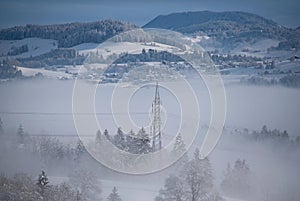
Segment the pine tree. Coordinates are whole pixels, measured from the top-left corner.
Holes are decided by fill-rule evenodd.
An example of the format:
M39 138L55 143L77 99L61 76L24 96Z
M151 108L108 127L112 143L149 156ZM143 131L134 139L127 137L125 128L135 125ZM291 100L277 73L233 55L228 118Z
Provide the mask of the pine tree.
M37 183L40 188L40 191L42 195L44 195L44 191L46 187L49 182L48 178L44 171L42 171L38 178L38 183Z
M112 142L116 145L115 146L122 150L124 150L126 147L125 135L124 134L120 127L119 127L117 131L117 133L114 137L114 141Z
M185 152L186 150L186 146L184 142L180 133L176 136L176 140L173 148L173 152L176 156L181 154Z
M137 142L136 146L137 150L136 151L137 154L145 154L151 152L151 148L152 149L150 144L150 140L148 135L143 127L139 130L136 140L136 144Z
M86 151L85 147L81 140L79 139L76 145L75 152L76 157L75 160L78 160Z
M188 161L188 157L187 153L183 153L186 151L186 146L184 142L180 133L179 133L176 138L176 139L171 155L172 157L176 158L181 156L181 157L178 161L177 160L175 164L180 170Z
M136 147L136 138L135 134L133 130L130 130L129 134L127 135L126 136L126 148L125 150L130 153L135 153Z
M113 187L112 191L109 196L108 195L107 201L122 201L122 200L119 195L117 191L117 188L115 187Z
M104 131L104 136L105 136L107 140L111 141L111 136L109 134L108 130L106 128Z

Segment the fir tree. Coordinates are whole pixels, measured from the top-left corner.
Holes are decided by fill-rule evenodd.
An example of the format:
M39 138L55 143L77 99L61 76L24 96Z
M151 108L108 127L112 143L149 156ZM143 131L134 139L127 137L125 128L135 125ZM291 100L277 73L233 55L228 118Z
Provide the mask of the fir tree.
M136 147L136 138L135 134L133 130L130 130L129 134L127 135L126 136L126 148L125 150L130 153L135 153Z
M78 160L86 151L85 147L81 140L78 140L77 144L76 145L75 152L76 158L74 159Z
M125 135L124 134L120 127L119 127L117 131L117 133L114 137L114 141L112 142L116 145L115 146L122 150L124 150L126 147Z
M106 128L104 131L104 136L105 136L107 140L111 141L111 136L109 134L108 130Z
M137 154L145 154L151 152L151 148L150 141L149 137L144 128L143 127L139 130L136 140L136 144L137 142L136 146L137 150L136 151Z
M186 146L184 142L180 133L176 136L176 140L173 148L173 152L175 155L179 155L185 152L186 150Z
M177 160L175 164L180 170L188 161L188 155L185 153L184 153L186 150L186 146L184 142L180 133L176 136L176 140L171 154L172 157L176 158L181 156L178 161Z
M122 201L122 200L119 195L117 191L117 188L115 187L113 187L112 191L109 196L108 195L107 201Z

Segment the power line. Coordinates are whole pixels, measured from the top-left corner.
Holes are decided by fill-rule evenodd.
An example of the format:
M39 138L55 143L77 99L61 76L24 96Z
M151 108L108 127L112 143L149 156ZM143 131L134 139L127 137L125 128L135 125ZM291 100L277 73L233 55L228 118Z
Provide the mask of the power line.
M63 112L14 112L4 111L0 111L0 114L11 115L47 115L52 116L50 115L55 115L59 116L60 115L64 116L71 115L108 115L129 115L147 115L150 113L146 112L135 112L123 113L117 112L113 113L109 112L104 112L86 113L81 113ZM173 113L166 113L169 115L176 116L180 116L180 115Z

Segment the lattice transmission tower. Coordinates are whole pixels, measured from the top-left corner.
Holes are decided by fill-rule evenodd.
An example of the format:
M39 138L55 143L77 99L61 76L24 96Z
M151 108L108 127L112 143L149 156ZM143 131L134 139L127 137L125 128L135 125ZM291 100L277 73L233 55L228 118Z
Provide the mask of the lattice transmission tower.
M154 152L160 150L162 147L161 134L162 136L161 125L162 127L161 116L161 101L159 93L159 89L158 82L156 82L155 96L154 100L152 104L152 115L153 119L152 120L152 124L150 128L150 132L152 140L152 151Z

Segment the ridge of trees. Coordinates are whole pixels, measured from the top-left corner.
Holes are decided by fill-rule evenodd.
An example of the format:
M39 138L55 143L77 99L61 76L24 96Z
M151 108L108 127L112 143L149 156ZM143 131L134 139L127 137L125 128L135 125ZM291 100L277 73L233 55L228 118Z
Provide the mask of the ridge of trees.
M46 39L53 39L58 41L58 47L68 48L82 43L88 43L92 42L96 43L100 43L111 37L120 33L138 27L129 23L115 20L108 19L108 20L84 23L77 22L73 23L62 24L44 25L37 25L29 24L25 26L17 26L10 28L0 30L0 40L20 40L26 38L30 38L34 37Z

